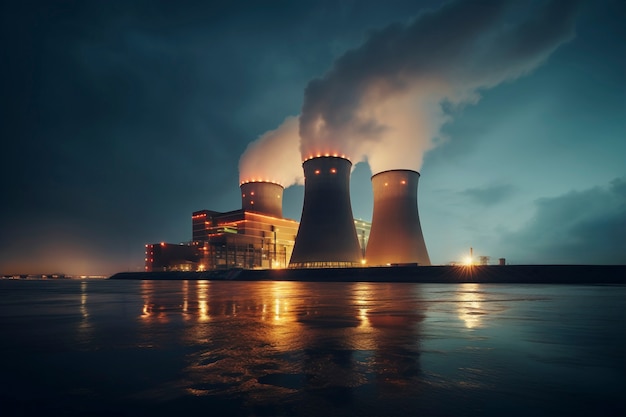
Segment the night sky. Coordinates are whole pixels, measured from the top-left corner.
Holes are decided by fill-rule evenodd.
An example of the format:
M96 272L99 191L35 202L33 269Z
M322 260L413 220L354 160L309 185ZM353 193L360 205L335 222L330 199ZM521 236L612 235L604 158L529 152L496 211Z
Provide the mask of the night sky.
M494 32L456 53L449 52L467 38L460 28L484 20L489 8L488 2L470 2L458 20L449 20L423 31L437 41L427 45L408 42L398 53L385 52L384 34L401 33L425 16L444 16L439 1L183 1L140 1L4 1L0 7L1 30L2 200L0 211L0 273L54 273L97 275L143 270L144 244L164 241L177 243L191 240L191 212L203 209L226 211L240 208L238 161L250 143L302 113L332 103L325 111L343 124L335 130L349 136L357 132L342 106L357 94L345 82L365 79L358 71L393 61L404 71L405 58L420 69L435 61L431 73L462 80L449 95L431 96L432 119L411 119L431 125L427 148L418 151L410 144L401 152L420 160L419 213L432 264L463 260L472 246L475 256L505 257L510 264L626 264L626 28L626 2L616 0L588 1L572 7L572 2L515 2L494 20L504 32L527 14L528 25L516 35L514 44L500 44L501 32ZM354 218L372 220L371 170L365 155L356 157L351 184ZM295 185L285 189L284 215L299 221L304 187ZM557 41L531 66L524 53L556 34ZM522 70L473 84L479 75L508 66ZM375 43L381 56L357 66L345 63L365 55ZM415 94L420 95L425 84L416 84ZM473 77L458 76L470 68ZM328 80L322 88L312 80ZM369 158L383 155L377 149Z

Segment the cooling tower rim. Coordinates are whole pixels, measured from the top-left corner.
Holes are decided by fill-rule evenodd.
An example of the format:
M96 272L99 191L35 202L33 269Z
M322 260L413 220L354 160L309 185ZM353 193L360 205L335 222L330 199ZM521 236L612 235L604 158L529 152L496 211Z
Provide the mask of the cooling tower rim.
M343 155L340 156L336 155L323 155L319 156L315 156L308 158L303 161L302 162L302 166L308 162L312 161L316 161L322 159L340 159L345 161L352 165L352 161L350 159Z
M285 187L280 183L275 181L265 180L246 180L240 182L240 188L245 185L253 183L258 184L270 184L278 186L284 190Z
M351 164L352 166L352 161L346 156L342 154L343 155L335 154L329 154L319 155L315 156L311 156L306 158L302 161L302 165L303 165L308 162L313 160L326 159L340 159L345 160Z
M372 175L371 178L372 179L377 176L383 174L394 172L411 172L417 174L419 178L422 175L417 171L409 169L390 169L392 170L388 170L382 171Z

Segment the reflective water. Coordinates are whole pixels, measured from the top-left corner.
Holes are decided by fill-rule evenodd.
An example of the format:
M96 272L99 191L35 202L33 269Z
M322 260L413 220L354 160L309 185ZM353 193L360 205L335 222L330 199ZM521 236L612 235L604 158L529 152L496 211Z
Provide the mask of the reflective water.
M0 415L131 416L141 415L348 416L580 415L624 415L626 403L622 396L626 389L626 286L589 286L440 284L163 281L64 281L0 281Z

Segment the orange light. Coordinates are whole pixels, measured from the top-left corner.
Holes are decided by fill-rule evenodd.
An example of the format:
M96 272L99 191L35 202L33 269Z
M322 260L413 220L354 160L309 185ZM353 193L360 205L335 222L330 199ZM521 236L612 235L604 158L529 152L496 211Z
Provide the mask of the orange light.
M250 204L253 205L254 205L254 201L251 201Z
M320 170L315 170L315 174L318 175L320 172Z
M403 184L406 184L406 182L407 181L403 180L402 179L401 184L405 185Z
M336 169L335 168L331 168L330 172L333 174L337 173L336 172Z

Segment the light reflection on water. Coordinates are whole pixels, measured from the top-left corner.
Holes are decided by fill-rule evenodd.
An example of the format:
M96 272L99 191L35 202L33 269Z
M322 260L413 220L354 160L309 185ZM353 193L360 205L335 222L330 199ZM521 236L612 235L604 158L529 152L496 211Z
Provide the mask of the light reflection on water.
M624 339L624 287L457 284L442 284L165 281L70 281L60 282L0 284L5 296L0 303L0 313L6 336L0 343L1 351L13 359L0 381L13 384L0 395L0 400L18 410L34 406L16 382L28 383L31 391L49 400L39 411L78 410L75 414L89 414L105 404L109 411L149 409L151 415L168 415L177 410L193 416L209 408L236 415L460 415L543 414L584 415L590 409L621 413L625 405L619 393L625 388ZM62 373L47 374L62 362Z
M458 315L460 319L464 321L466 327L472 329L481 326L481 316L485 314L482 308L481 300L484 298L480 291L480 284L459 284Z

